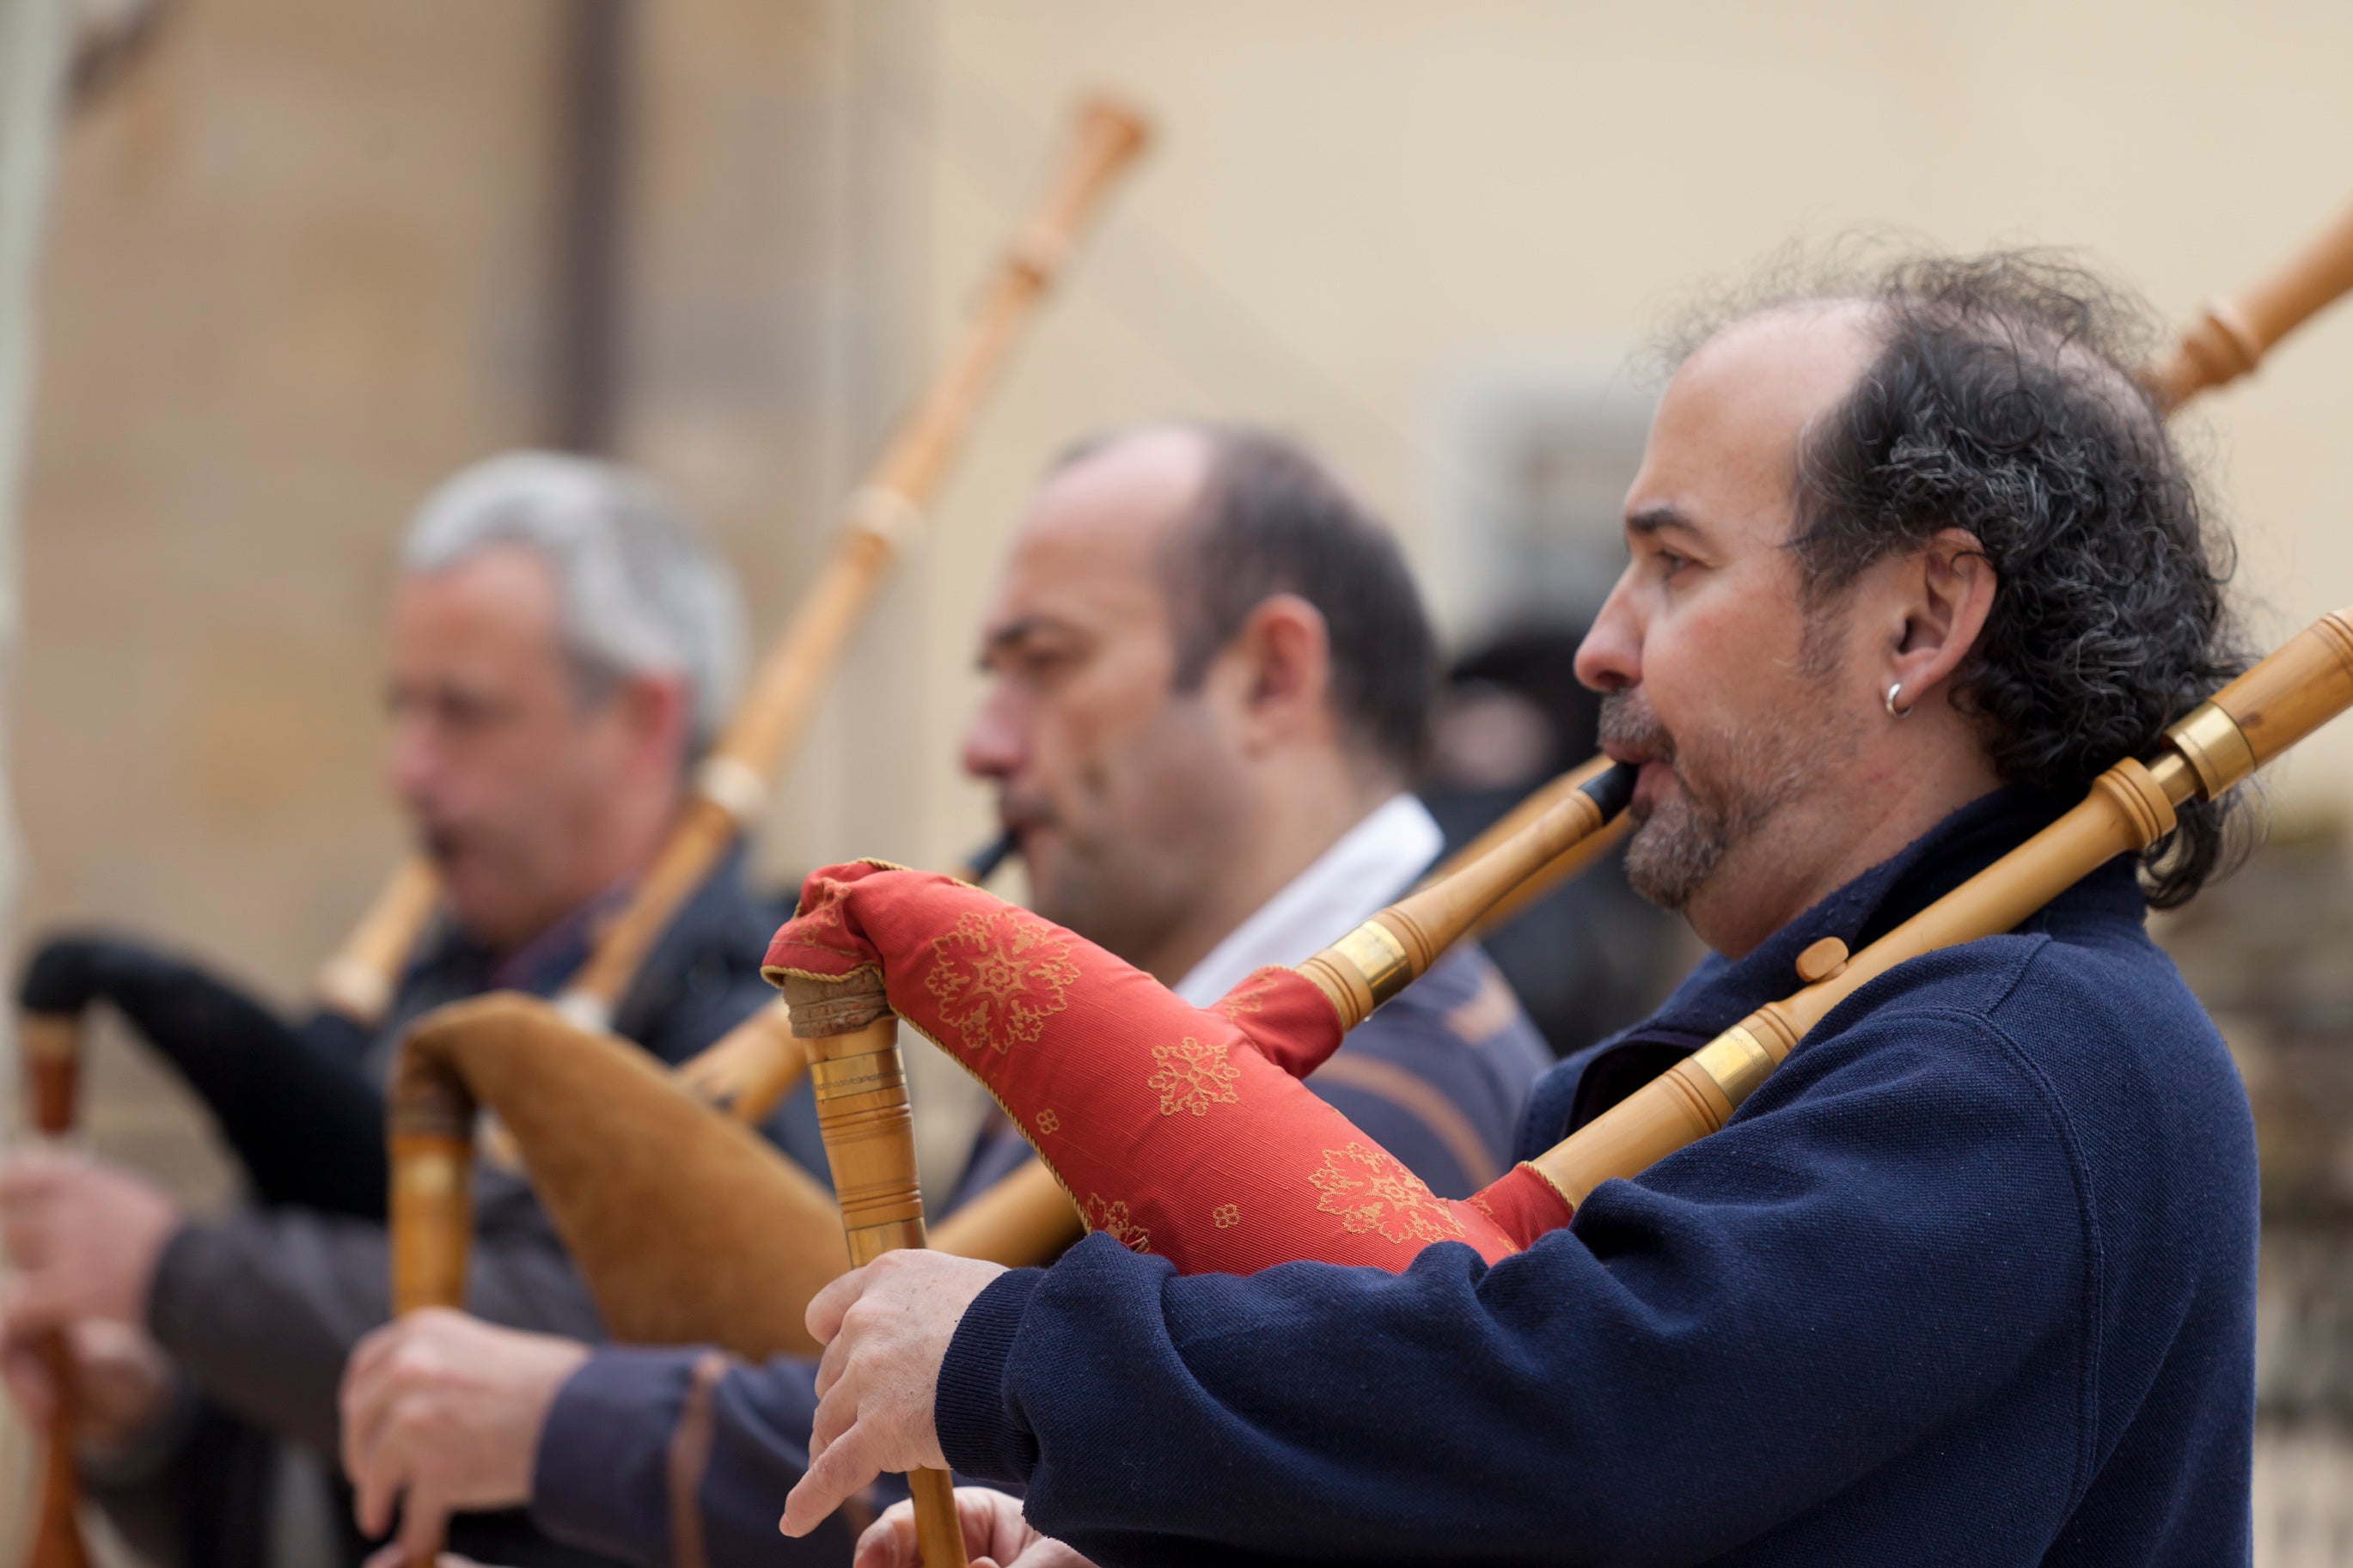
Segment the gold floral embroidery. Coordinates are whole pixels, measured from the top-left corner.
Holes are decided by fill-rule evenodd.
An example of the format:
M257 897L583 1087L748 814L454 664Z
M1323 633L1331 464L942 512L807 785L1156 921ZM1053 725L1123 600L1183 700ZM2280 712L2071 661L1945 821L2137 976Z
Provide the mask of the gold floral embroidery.
M1231 1228L1240 1222L1240 1205L1233 1204L1225 1204L1214 1208L1211 1215L1214 1225L1219 1229Z
M1039 1134L1049 1136L1058 1132L1060 1123L1058 1114L1050 1108L1039 1112L1035 1121L1035 1125Z
M1152 1047L1153 1056L1162 1064L1145 1084L1161 1096L1161 1112L1165 1117L1187 1110L1197 1118L1204 1116L1212 1103L1235 1103L1239 1098L1232 1085L1240 1079L1240 1069L1227 1060L1228 1048L1223 1041L1201 1042L1187 1036L1178 1045Z
M1004 1055L1014 1044L1034 1044L1042 1035L1045 1018L1067 1007L1067 988L1080 978L1066 933L1025 911L1005 909L989 914L966 910L951 931L933 941L936 961L924 984L942 1005L942 1025L957 1032L967 1050L987 1048Z
M1125 1201L1106 1202L1096 1194L1091 1194L1082 1207L1082 1217L1089 1231L1109 1234L1121 1244L1138 1253L1149 1253L1149 1231L1132 1221Z
M1341 1149L1324 1151L1324 1166L1308 1177L1320 1193L1317 1210L1340 1215L1343 1230L1352 1235L1377 1233L1392 1243L1430 1242L1462 1236L1461 1226L1451 1211L1419 1178L1388 1152L1353 1141Z

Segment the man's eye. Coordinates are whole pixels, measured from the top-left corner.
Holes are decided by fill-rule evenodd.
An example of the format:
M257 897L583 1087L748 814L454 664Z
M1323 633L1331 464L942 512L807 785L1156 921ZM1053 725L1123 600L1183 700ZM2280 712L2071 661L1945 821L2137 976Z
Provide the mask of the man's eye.
M1673 551L1662 549L1654 552L1662 576L1672 577L1690 563L1687 558Z

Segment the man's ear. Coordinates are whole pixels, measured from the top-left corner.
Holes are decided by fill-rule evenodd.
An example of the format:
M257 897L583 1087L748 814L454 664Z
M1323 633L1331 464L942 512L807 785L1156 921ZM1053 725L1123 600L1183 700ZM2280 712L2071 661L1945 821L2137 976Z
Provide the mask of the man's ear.
M1975 534L1952 527L1937 532L1921 551L1900 564L1897 581L1900 589L1891 624L1885 680L1903 689L1894 704L1903 711L1940 691L1977 645L1990 614L1998 583L1991 564Z
M1256 743L1289 739L1303 729L1330 723L1331 656L1328 627L1322 612L1302 596L1285 592L1267 597L1251 611L1229 649L1240 679L1246 739Z
M676 676L639 675L622 679L614 692L614 709L630 752L659 760L673 770L683 763L691 727L691 706L686 679Z

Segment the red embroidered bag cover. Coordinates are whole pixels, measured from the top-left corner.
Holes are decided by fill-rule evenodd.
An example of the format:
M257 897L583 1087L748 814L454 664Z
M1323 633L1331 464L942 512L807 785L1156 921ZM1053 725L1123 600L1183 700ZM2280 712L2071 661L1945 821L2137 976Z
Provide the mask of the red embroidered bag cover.
M1070 1193L1089 1228L1171 1259L1182 1272L1251 1272L1281 1262L1309 1259L1401 1270L1430 1243L1462 1241L1493 1262L1569 1219L1567 1205L1544 1179L1524 1164L1468 1201L1440 1200L1403 1164L1300 1082L1340 1044L1341 1023L1321 990L1295 969L1258 969L1208 1010L1193 1008L1148 975L1066 930L955 879L869 861L820 868L806 880L797 914L775 934L763 972L776 984L790 973L831 980L879 969L892 1009L984 1083Z

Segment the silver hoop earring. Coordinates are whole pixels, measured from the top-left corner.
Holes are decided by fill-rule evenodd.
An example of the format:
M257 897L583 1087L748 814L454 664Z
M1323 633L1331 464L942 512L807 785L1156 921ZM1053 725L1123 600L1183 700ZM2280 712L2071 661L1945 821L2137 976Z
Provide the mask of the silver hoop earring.
M1887 690L1884 700L1885 710L1891 717L1898 719L1908 715L1909 709L1897 709L1896 699L1902 689L1902 682L1892 683Z

